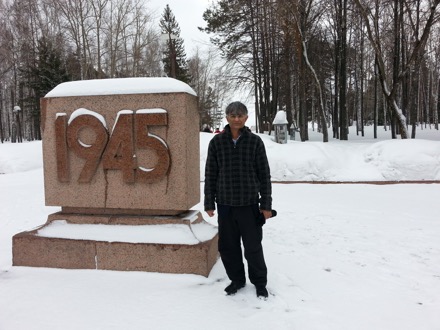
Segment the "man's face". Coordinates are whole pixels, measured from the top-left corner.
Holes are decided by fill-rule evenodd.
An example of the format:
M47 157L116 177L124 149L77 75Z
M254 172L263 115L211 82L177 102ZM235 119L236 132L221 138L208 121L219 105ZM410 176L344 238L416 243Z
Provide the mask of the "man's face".
M226 117L229 124L232 129L240 129L244 127L245 123L249 116L245 115L231 114Z

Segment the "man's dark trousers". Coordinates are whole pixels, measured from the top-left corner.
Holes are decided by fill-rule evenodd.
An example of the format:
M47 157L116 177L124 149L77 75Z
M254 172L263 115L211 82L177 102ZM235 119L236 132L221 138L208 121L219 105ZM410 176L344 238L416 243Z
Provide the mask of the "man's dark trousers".
M231 281L245 283L246 280L244 266L242 258L241 240L242 238L245 253L244 254L248 264L248 269L250 282L257 286L266 286L267 282L267 269L264 258L262 244L262 226L257 224L257 218L260 212L258 205L242 206L234 206L218 205L219 242L218 246L221 258L228 276Z

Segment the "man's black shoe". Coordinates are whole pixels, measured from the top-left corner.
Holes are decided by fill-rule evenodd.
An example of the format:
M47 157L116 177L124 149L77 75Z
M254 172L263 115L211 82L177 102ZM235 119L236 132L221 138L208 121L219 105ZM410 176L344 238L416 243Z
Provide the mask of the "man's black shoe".
M260 298L267 299L268 297L268 292L266 288L264 287L256 287L256 293L258 298Z
M238 292L237 291L245 286L245 283L241 282L236 282L232 281L225 289L224 291L225 291L227 295L233 295Z

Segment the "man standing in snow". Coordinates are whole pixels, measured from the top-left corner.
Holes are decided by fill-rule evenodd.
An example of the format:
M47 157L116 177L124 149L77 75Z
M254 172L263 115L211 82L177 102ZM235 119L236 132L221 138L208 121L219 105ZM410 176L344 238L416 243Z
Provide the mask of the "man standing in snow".
M209 145L205 171L204 206L205 210L210 217L214 216L215 204L217 202L218 216L219 242L218 246L221 258L231 283L225 289L226 295L232 295L245 286L246 280L245 271L242 258L241 239L243 242L244 254L248 264L248 270L250 282L255 285L257 296L264 299L268 297L267 285L267 270L264 258L262 244L262 224L257 221L261 215L266 219L271 217L271 191L270 170L264 145L260 137L252 133L245 123L248 117L248 112L246 106L240 102L233 102L226 107L226 117L228 122L223 131L212 138Z

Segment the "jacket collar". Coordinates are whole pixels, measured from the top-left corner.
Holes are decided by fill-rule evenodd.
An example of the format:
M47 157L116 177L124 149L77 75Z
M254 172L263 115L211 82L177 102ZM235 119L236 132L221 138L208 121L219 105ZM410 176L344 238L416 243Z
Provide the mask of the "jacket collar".
M244 126L244 127L240 129L240 135L244 135L243 136L248 134L252 132L251 131L248 126ZM229 124L227 124L224 128L224 132L229 136L232 138L232 135L231 130Z

